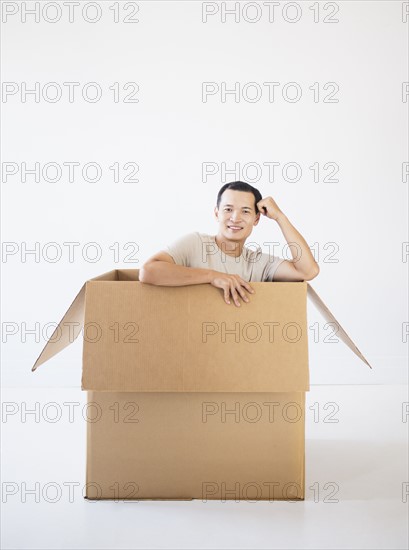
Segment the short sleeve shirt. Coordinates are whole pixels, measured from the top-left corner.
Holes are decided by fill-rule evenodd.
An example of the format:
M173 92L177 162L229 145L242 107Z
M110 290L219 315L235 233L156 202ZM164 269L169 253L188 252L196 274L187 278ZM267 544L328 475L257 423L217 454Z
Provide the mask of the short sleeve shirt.
M263 252L259 246L255 250L244 245L242 253L239 257L234 257L223 252L216 243L215 237L208 234L197 232L193 232L185 235L172 242L170 245L166 246L163 250L172 256L176 264L187 267L211 269L229 274L234 274L238 275L247 282L251 281L256 282L273 281L277 267L285 260L267 253Z

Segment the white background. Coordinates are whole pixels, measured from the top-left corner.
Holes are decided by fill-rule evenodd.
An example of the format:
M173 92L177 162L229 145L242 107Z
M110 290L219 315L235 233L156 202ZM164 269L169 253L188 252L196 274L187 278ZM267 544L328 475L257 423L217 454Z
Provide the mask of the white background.
M223 8L234 9L234 2L210 3L217 11L204 22L201 1L138 1L137 23L123 23L124 16L132 14L132 3L118 2L119 22L114 23L114 1L100 1L101 17L97 23L87 23L78 8L72 24L61 1L61 21L48 23L57 11L52 6L35 21L32 15L22 21L22 7L33 8L34 2L2 2L2 82L16 84L17 94L2 96L2 335L2 371L3 401L17 405L18 412L3 420L3 480L17 484L69 480L84 484L85 426L82 417L73 424L20 416L23 407L86 400L80 389L82 348L81 338L33 373L31 368L46 343L42 331L47 324L59 322L84 281L115 268L135 268L178 237L192 231L217 232L213 211L218 191L224 183L240 179L255 185L264 197L272 196L313 250L322 271L311 284L372 365L372 371L341 343L324 342L332 333L310 303L308 311L310 371L311 391L307 393L306 454L306 501L301 503L200 503L141 502L137 504L104 502L89 504L80 495L74 503L22 502L20 492L8 499L3 511L4 548L335 548L407 548L407 503L401 493L407 479L407 425L403 412L407 396L407 344L403 332L408 320L407 256L408 228L408 181L402 173L408 158L408 99L402 96L403 83L408 81L408 24L402 15L407 3L399 1L294 2L292 7L280 2L272 22L265 2L237 3L237 22L231 14L222 20ZM103 171L99 182L85 182L79 171L71 183L66 168L59 182L35 181L31 174L22 182L22 162L32 169L37 161L42 167L50 162L98 163ZM248 240L256 243L279 242L278 255L285 258L285 240L276 222L263 218ZM311 486L318 482L321 490L330 479L340 485L339 506L315 501ZM339 404L339 424L316 423L311 411L318 404L321 412L328 402ZM223 103L220 92L203 100L201 87L206 82L241 90L237 103L231 93ZM138 164L137 182L121 181L130 172L121 170L119 183L113 181L112 165ZM80 91L91 81L102 87L102 99L95 103L85 101ZM56 82L64 93L58 102L47 102L41 94L48 82ZM295 81L302 91L301 99L293 103L282 95L284 85ZM299 182L287 181L282 167L295 162L303 169ZM103 255L94 262L81 254L91 242L97 243ZM137 103L124 103L128 82L138 83ZM39 82L40 100L20 95L23 86L32 89ZM254 87L242 95L244 85L257 82L263 95L253 103ZM328 162L339 166L335 182L326 181ZM272 102L262 82L280 82ZM65 82L80 82L70 103ZM323 101L334 88L326 83L337 83L336 104ZM18 173L5 178L5 163L17 163ZM135 262L126 262L127 243L136 248ZM203 177L205 162L217 167L215 175ZM119 82L120 100L115 103L110 85ZM79 243L70 262L66 243ZM311 165L320 165L319 181L314 181ZM265 163L279 162L273 178ZM242 170L248 164L260 166L260 173ZM5 4L18 12L4 19ZM51 243L63 254L55 263ZM23 250L37 247L39 253L25 255ZM320 90L315 100L310 86ZM87 16L96 16L91 5Z
M2 82L16 82L17 93L3 97L3 162L16 162L19 172L2 180L3 295L3 384L13 386L80 385L81 339L33 374L30 369L45 344L44 326L59 321L84 281L115 268L134 268L176 238L190 231L217 232L213 209L220 186L240 178L258 187L263 196L272 196L315 253L322 272L311 283L373 366L372 372L343 345L323 342L333 332L310 306L309 325L318 322L319 333L309 330L311 383L404 383L407 345L402 335L403 323L408 322L407 259L402 252L407 240L407 184L402 177L402 164L407 161L407 100L402 101L402 83L407 80L407 27L402 21L402 2L340 2L338 12L320 2L316 24L310 2L298 2L299 22L285 22L284 3L275 8L272 24L266 7L258 3L258 22L246 22L257 17L256 7L239 8L237 24L231 14L222 22L222 4L215 5L219 12L202 22L202 2L138 2L137 23L114 23L113 2L100 2L101 21L87 24L79 10L71 24L68 9L61 9L61 21L48 24L43 17L55 18L55 7L40 13L38 24L31 15L22 23L22 7L3 24ZM278 255L286 258L285 240L276 222L263 218L247 242L275 242ZM24 184L21 172L24 161L28 168L56 161L62 168L61 180L51 183L28 174ZM136 183L113 182L112 164L137 163ZM202 82L232 89L239 82L239 103L231 93L223 103L220 92L202 101ZM103 89L100 102L85 102L80 91L87 82L97 82ZM102 174L99 182L85 182L79 170L90 161L100 163ZM46 102L41 94L47 82L57 82L63 92L60 101ZM296 81L303 95L296 103L283 99L283 84ZM284 181L283 166L292 161L303 169L299 182ZM121 101L134 89L122 90L126 82L137 82L136 104ZM323 182L332 171L323 167L328 161L338 164L337 182ZM62 162L81 163L72 184ZM334 88L323 89L327 82L336 82L338 103L323 102ZM22 102L23 82L31 90L39 81L40 99L28 94ZM95 248L88 248L89 258L82 256L89 242L97 242L103 255L94 262ZM263 94L255 103L255 88L241 93L248 82L257 82ZM72 104L63 82L79 82ZM271 103L264 82L279 82ZM203 163L215 163L216 175L202 175ZM113 102L112 84L119 82L120 102ZM134 10L120 3L119 21ZM314 182L312 164L320 165L320 181ZM309 87L318 82L320 93L317 103ZM70 262L67 242L79 243ZM242 173L246 163L254 163L261 168ZM264 163L279 162L273 176ZM288 8L287 19L297 18L296 8ZM222 174L222 163L234 173ZM36 248L38 253L25 255L24 250ZM97 12L90 6L88 16L94 18ZM26 333L37 326L37 336ZM114 256L113 246L119 247L119 257ZM53 262L58 248L62 258ZM120 180L131 171L121 170ZM323 23L326 17L339 23ZM294 98L294 87L287 94Z

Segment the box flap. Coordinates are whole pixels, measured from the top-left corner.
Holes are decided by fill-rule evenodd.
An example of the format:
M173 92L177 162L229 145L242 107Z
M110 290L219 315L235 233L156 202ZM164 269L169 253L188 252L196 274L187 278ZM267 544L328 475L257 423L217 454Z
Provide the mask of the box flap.
M71 344L79 335L83 327L85 296L85 284L84 284L73 301L69 308L52 334L32 368L34 372L39 366ZM89 280L116 280L118 276L115 269Z
M32 368L32 371L36 370L40 365L52 357L72 343L78 336L83 326L84 310L85 284L84 284L60 322L47 342L44 348Z
M86 282L91 281L111 281L118 280L118 271L120 271L116 269L108 272L106 272L101 275L95 277L86 281Z
M238 307L224 303L222 290L206 284L175 287L156 286L127 280L120 274L118 282L90 281L86 283L86 306L85 310L82 389L99 391L188 392L270 392L305 391L309 389L307 320L306 315L307 286L306 282L288 283L252 283L256 293L250 296L250 302Z
M309 283L307 283L308 287L308 296L322 315L327 322L333 322L337 325L338 329L337 335L361 360L371 368L372 368L369 363L339 323L334 316Z

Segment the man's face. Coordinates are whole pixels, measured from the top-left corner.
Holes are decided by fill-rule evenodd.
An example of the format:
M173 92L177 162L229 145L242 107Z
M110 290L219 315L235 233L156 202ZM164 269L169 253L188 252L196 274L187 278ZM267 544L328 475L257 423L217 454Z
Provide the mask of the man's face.
M255 198L253 193L227 189L222 196L219 208L215 207L214 211L219 223L219 235L221 235L226 239L237 241L243 241L251 234L253 227L259 223L260 213L256 214L255 207ZM241 229L235 229L236 227Z

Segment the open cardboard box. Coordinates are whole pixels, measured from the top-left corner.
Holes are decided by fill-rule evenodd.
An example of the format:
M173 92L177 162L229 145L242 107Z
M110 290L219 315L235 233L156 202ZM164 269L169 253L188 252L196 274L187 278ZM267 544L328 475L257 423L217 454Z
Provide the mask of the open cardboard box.
M220 290L208 284L173 287L148 285L138 282L138 269L117 269L86 281L33 366L33 371L71 343L83 331L82 390L86 390L89 415L87 427L86 499L304 500L305 496L305 392L309 390L307 315L307 294L326 320L338 323L338 337L370 366L308 282L251 282L256 292L240 307L225 304Z

